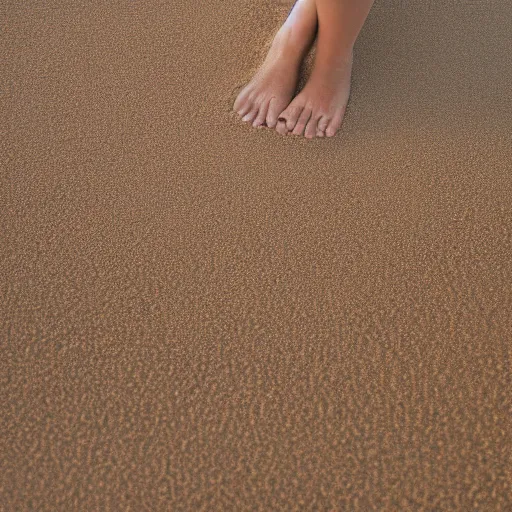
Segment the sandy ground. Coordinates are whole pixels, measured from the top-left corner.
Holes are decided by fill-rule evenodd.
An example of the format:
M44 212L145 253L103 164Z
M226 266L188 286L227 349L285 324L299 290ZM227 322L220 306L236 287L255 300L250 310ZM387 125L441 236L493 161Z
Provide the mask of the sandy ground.
M510 458L510 373L512 289L512 86L512 3L508 0L459 2L378 0L357 43L352 96L343 132L333 139L308 141L248 127L229 113L233 98L264 57L266 46L290 7L290 1L253 0L70 2L3 1L1 19L1 290L0 511L279 511L283 510L340 511L503 511L512 509Z

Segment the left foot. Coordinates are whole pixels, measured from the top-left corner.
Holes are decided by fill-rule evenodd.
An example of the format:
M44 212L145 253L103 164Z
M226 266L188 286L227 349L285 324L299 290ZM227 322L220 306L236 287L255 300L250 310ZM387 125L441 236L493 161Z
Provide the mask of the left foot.
M314 37L317 25L317 18L315 0L298 0L295 4L287 19L275 37L265 61L251 81L240 93L235 101L233 109L241 116L244 122L250 122L255 127L260 126L276 127L278 115L289 103L295 91L300 65L306 52L309 48Z
M322 55L318 49L313 70L310 78L304 88L292 101L289 105L279 116L278 125L285 125L287 132L296 135L303 135L308 139L325 136L330 137L334 136L341 125L346 109L350 93L350 89L353 55L352 51L337 55Z

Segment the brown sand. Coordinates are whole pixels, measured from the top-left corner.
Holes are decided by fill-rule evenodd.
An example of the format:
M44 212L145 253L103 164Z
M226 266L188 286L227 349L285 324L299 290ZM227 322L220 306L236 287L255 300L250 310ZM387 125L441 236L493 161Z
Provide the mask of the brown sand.
M333 139L309 141L246 127L230 114L231 101L263 57L267 43L289 9L291 1L249 0L106 2L100 1L3 2L1 9L2 98L1 243L1 511L159 511L330 510L353 511L511 511L510 412L512 173L511 123L512 115L512 1L408 2L378 0L357 43L352 97L343 132Z

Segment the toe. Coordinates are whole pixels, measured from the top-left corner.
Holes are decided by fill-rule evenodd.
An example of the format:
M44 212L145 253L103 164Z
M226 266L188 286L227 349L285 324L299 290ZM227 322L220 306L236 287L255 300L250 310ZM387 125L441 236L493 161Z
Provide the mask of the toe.
M233 111L237 112L238 113L245 104L246 102L246 97L247 95L245 89L238 94L233 106Z
M265 122L267 115L269 104L269 100L264 100L261 104L257 115L253 122L253 127L256 127L261 126L266 123Z
M305 127L311 116L312 112L309 108L304 108L294 128L292 133L295 135L302 135L304 131Z
M325 136L325 132L318 129L317 128L316 136L319 137L323 137Z
M286 122L281 120L279 120L276 125L276 130L279 134L283 135L287 135L288 131L286 126Z
M318 130L322 132L325 132L326 129L329 124L330 120L331 119L325 116L323 116L319 119L318 124Z
M336 112L326 129L326 134L329 138L330 137L334 136L340 127L345 113L345 107Z
M253 108L253 103L247 99L244 103L242 103L240 107L237 111L238 115L243 118L244 116L250 112Z
M255 118L259 110L259 106L258 105L254 105L252 109L246 114L242 117L242 121L244 122L248 122L252 123L252 122Z
M305 130L304 134L306 138L311 139L315 137L317 132L318 115L312 115L307 124Z
M292 131L295 127L298 120L303 110L303 106L295 105L294 106L293 102L279 115L279 120L283 120L286 124L287 130Z
M269 103L267 114L266 121L267 126L271 128L275 128L277 124L278 118L280 113L284 107L280 101L273 97Z

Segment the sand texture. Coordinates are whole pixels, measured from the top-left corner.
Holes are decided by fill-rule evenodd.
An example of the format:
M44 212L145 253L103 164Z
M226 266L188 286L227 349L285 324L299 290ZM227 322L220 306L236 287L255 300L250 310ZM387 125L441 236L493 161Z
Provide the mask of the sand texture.
M512 1L377 0L356 45L352 95L342 133L332 139L305 140L243 125L230 111L234 97L258 65L292 2L267 0L3 1L0 7L1 102L0 243L0 511L24 511L512 511L511 479L512 193Z

